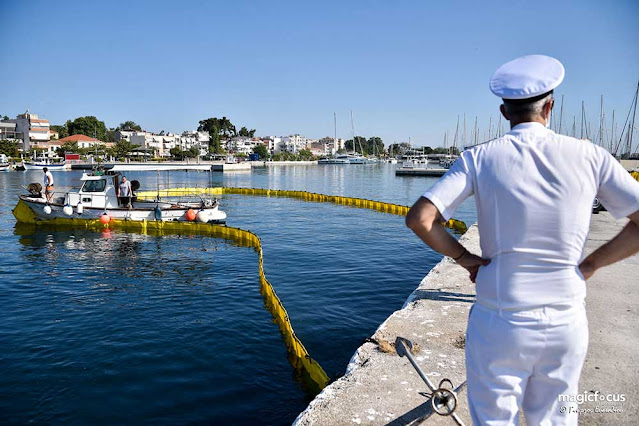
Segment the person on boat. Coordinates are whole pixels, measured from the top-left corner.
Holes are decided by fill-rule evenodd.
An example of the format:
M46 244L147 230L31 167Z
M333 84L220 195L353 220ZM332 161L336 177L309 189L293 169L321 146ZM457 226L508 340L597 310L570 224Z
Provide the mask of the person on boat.
M51 203L52 201L54 185L54 181L53 177L51 173L46 166L43 169L44 175L44 179L45 195L48 203Z
M527 424L578 424L577 405L559 400L559 395L577 395L579 378L588 348L588 326L585 307L586 281L600 268L639 252L639 183L604 149L589 142L556 134L547 127L554 102L553 91L562 81L565 73L563 65L555 58L531 54L506 63L496 71L490 82L491 92L502 98L501 113L511 123L511 131L502 137L464 151L448 172L412 206L406 218L407 225L427 244L437 251L452 258L469 272L471 280L476 284L476 301L470 309L465 345L469 408L474 424L512 425L518 423L519 409L523 409ZM476 202L482 257L470 253L449 234L440 223L442 219L449 219L461 202L473 195ZM631 220L618 235L580 262L586 241L595 196L617 220L626 216Z
M118 196L121 205L132 209L131 198L132 200L132 191L131 184L124 175L119 185L118 190Z

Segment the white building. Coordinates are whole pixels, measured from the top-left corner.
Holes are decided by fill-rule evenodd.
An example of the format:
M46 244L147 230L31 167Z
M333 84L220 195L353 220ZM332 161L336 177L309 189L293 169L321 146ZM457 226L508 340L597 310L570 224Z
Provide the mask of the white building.
M303 149L307 149L307 139L299 134L295 134L287 136L281 137L280 143L275 144L273 152L276 154L284 152L296 153Z
M258 145L262 145L264 143L258 138L253 138L237 136L230 139L226 142L226 150L230 153L237 155L238 154L243 154L248 155L252 153L254 148Z
M20 134L20 139L22 139L22 149L26 151L33 148L40 149L46 145L47 145L50 139L50 125L49 120L39 119L37 115L30 113L28 109L24 114L17 115L16 119L6 120L2 123L15 123L15 130L13 130L15 135Z
M323 155L330 155L334 154L341 149L344 149L345 145L345 140L340 138L336 139L329 137L323 137L319 141L323 147Z
M200 152L200 156L205 156L208 152L208 146L210 141L210 137L208 132L198 131L184 131L180 137L180 146L183 151L189 150L193 147L199 147Z

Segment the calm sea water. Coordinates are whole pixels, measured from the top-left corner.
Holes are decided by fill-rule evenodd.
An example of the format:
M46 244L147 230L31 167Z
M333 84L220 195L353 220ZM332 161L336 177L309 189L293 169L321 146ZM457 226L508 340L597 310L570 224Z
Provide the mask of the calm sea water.
M86 423L163 424L202 423L254 424L290 424L313 396L306 393L287 360L286 347L260 295L256 252L223 240L200 236L156 236L112 231L98 232L34 229L17 226L11 212L24 185L42 180L42 172L0 173L0 325L0 415L4 423ZM311 354L333 378L341 375L355 350L389 314L400 308L407 296L440 258L406 229L401 217L361 209L289 199L223 195L220 207L228 213L228 224L256 232L263 240L265 271L289 313L295 331ZM164 186L231 186L299 190L372 199L410 206L435 180L428 178L394 176L394 165L312 166L290 165L256 169L249 173L146 172L128 173L129 178L141 180L143 190ZM81 172L56 172L57 188L76 186ZM474 204L471 199L462 205L455 216L470 224L476 219Z

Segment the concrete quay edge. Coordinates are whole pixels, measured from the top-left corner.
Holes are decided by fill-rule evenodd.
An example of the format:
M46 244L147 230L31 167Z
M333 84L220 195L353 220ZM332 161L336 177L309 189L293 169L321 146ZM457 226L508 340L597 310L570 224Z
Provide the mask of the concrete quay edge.
M414 356L421 368L436 386L443 377L450 379L456 387L465 380L464 337L469 309L475 298L474 286L468 278L467 272L448 258L443 258L428 274L408 298L402 309L395 312L381 324L368 342L359 347L348 364L345 375L326 387L295 420L294 425L377 425L456 424L450 417L443 417L431 412L428 398L422 394L428 390L407 359L380 347L379 342L393 342L397 336L405 337L420 347ZM639 376L639 339L635 329L639 319L639 303L634 295L639 284L639 254L599 271L588 281L587 311L589 320L590 345L580 382L580 393L587 395L624 395L624 401L608 402L585 402L580 405L579 424L633 424L639 411L639 391L634 383ZM592 217L585 255L610 239L623 228L628 219L615 221L609 213L603 212ZM471 252L480 254L478 228L474 224L459 241ZM465 388L458 393L459 404L456 412L467 425L471 424Z

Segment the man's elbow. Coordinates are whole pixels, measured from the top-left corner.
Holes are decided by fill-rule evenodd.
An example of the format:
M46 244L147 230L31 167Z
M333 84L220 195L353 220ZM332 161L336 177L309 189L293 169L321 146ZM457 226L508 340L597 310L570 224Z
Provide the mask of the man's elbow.
M434 222L436 221L437 211L430 201L422 198L413 206L412 206L407 215L405 220L406 226L415 232L420 230L425 231L430 231Z

